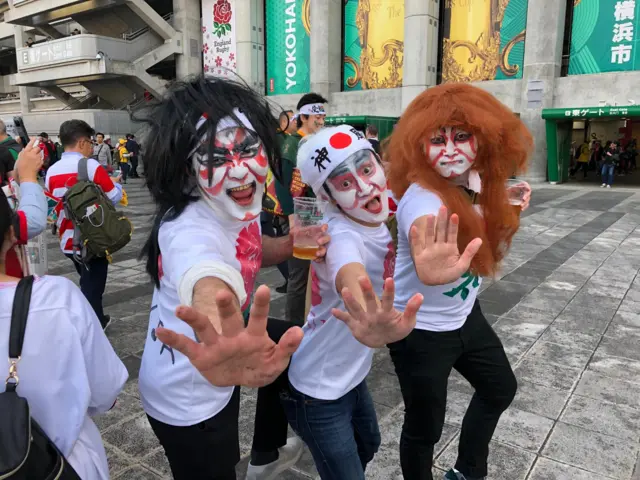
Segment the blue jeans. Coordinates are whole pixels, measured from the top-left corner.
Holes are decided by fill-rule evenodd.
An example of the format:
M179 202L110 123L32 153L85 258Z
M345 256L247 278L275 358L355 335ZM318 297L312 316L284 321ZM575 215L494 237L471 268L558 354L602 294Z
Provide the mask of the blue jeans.
M602 179L603 183L608 185L612 185L614 176L615 167L613 164L609 165L603 165L602 168Z
M317 469L322 480L365 480L364 472L367 464L372 460L380 445L381 439L374 405L365 381L339 399L330 401L316 399L299 392L290 385L290 391L281 394L281 399L288 421L295 432L304 440L311 452Z

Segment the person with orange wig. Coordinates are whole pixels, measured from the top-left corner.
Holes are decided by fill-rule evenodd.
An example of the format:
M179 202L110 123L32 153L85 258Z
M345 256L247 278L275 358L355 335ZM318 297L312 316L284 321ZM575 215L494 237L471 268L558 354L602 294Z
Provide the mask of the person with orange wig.
M440 438L445 417L448 378L453 367L476 389L462 424L457 462L444 478L454 480L478 480L486 477L489 443L499 419L515 396L517 383L501 342L485 318L476 298L483 276L495 276L519 226L519 210L510 204L510 188L520 188L522 210L528 207L532 189L524 182L516 187L507 187L506 180L525 172L533 143L530 133L518 117L490 94L478 88L463 84L448 84L428 89L416 98L403 114L391 138L386 152L389 184L396 198L400 199L397 212L398 248L394 278L396 286L395 308L403 312L409 299L418 292L425 297L418 313L416 327L408 337L388 346L400 383L405 405L405 417L400 442L400 457L404 478L410 480L431 480L434 446Z

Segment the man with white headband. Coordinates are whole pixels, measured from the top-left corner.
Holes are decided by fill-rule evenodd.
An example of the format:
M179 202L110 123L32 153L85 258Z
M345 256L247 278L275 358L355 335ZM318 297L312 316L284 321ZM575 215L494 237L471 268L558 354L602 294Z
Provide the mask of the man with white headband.
M280 202L284 205L290 205L289 210L284 212L285 216L293 214L292 198L299 197L314 197L313 191L302 182L299 171L296 167L298 147L300 142L305 136L316 133L323 128L326 115L325 106L327 100L317 93L308 93L301 98L297 106L298 111L296 115L297 131L288 136L283 143L281 151L282 167L282 183L285 188L285 192L278 192ZM301 326L304 322L307 286L310 261L293 258L289 260L289 278L287 294L285 316L288 321Z
M159 209L145 250L147 269L155 284L145 345L139 377L141 400L150 424L163 447L175 480L235 480L235 468L240 458L238 430L240 386L261 387L258 391L252 459L246 477L250 480L274 480L297 461L302 451L302 442L295 437L287 440L287 422L279 398L282 384L276 380L285 369L302 336L301 330L283 321L268 319L269 289L264 286L257 289L251 306L255 281L261 266L278 264L292 256L292 239L262 237L259 216L268 168L278 174L275 119L264 99L247 87L227 80L200 78L174 86L167 95L141 112L139 120L148 126L144 161L148 187Z
M292 358L289 370L290 390L281 397L290 424L308 445L322 480L364 480L365 467L372 459L380 444L380 435L374 407L365 379L370 369L373 355L373 349L404 338L414 328L416 312L423 299L417 294L406 307L404 314L393 309L394 289L392 277L395 263L395 252L390 235L384 223L388 215L386 180L383 168L371 145L360 132L347 125L324 129L308 137L298 150L298 163L303 181L312 188L317 197L329 202L324 220L332 237L324 264L312 264L312 305L305 325L302 343ZM355 313L352 317L336 310L344 308L346 302Z

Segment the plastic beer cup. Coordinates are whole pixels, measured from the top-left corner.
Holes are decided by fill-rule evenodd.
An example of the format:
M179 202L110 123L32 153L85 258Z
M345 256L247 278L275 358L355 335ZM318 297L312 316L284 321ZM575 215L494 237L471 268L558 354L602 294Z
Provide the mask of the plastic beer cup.
M292 199L294 203L293 224L291 231L293 238L293 256L298 259L311 260L315 259L319 248L317 242L322 233L322 222L326 203L315 198L301 197Z

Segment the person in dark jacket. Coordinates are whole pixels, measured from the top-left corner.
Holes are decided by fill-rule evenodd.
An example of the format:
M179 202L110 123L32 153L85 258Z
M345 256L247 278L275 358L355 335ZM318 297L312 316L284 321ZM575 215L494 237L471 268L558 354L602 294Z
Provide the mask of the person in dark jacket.
M378 133L379 135L378 128L374 125L368 125L365 132L365 136L372 146L376 154L380 155L380 142L378 138Z
M127 141L125 146L127 150L131 155L130 160L130 178L140 178L137 172L140 151L140 147L135 138L133 134L126 134Z
M620 158L620 152L616 143L612 142L609 147L605 152L603 156L602 178L603 182L600 188L611 188L612 186L615 170L616 166L619 164Z

